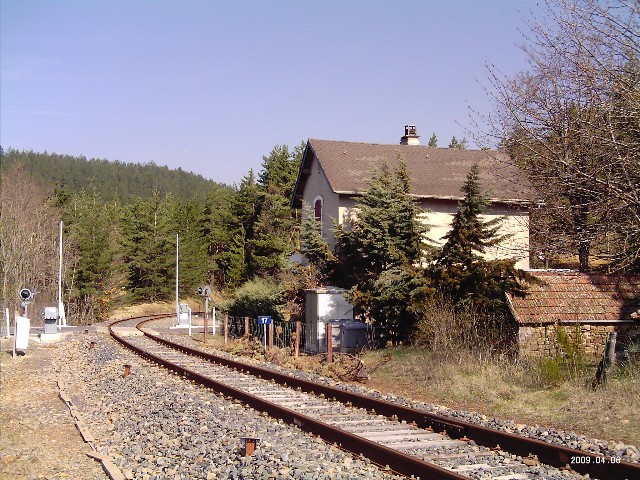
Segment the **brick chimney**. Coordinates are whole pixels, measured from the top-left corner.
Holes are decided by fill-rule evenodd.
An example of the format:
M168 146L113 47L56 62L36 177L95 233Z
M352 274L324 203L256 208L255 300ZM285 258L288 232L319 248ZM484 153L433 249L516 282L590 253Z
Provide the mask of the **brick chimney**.
M416 131L416 125L405 125L405 134L401 137L400 142L401 145L420 145L419 136Z

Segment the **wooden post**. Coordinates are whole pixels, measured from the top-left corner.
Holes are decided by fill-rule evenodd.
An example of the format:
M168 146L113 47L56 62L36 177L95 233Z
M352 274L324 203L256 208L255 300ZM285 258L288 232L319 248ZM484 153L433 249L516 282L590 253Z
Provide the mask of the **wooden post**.
M332 340L332 334L333 326L331 323L327 322L325 325L325 334L327 353L327 363L331 364L332 362L332 353L333 349Z
M296 322L295 339L295 344L294 355L296 359L299 355L300 342L301 330L301 321L297 320Z
M250 321L249 317L244 317L245 322L244 335L245 337L249 337L250 336L250 332L249 321Z
M274 327L274 325L273 320L268 326L268 351L272 351L273 347Z
M229 331L228 318L228 314L225 314L224 319L224 344L227 344L229 340Z
M614 331L609 334L607 345L607 361L606 370L607 376L610 376L612 372L616 362L615 350L617 339L617 332Z

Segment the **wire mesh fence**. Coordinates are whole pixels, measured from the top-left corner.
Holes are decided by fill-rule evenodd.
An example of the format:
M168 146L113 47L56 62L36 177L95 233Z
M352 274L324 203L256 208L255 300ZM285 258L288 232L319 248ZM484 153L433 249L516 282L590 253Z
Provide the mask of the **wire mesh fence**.
M271 325L260 325L257 318L227 316L228 336L231 339L247 337L264 342L267 346L281 349L289 348L292 352L296 351L296 341L297 343L297 352L305 354L317 354L327 351L326 334L330 331L332 349L337 352L357 352L363 349L374 349L385 343L386 339L385 330L358 322L333 321L307 325L301 321L291 321L273 320ZM220 334L224 334L224 320L219 320ZM330 327L328 331L324 329Z
M272 320L273 340L273 346L280 349L288 348L295 351L296 336L299 340L299 352L304 353L304 348L306 336L306 331L304 322ZM229 338L234 339L247 336L251 338L262 340L269 337L268 332L269 325L260 325L257 318L228 316L227 321ZM220 333L224 335L224 320L218 320L219 326L221 324Z

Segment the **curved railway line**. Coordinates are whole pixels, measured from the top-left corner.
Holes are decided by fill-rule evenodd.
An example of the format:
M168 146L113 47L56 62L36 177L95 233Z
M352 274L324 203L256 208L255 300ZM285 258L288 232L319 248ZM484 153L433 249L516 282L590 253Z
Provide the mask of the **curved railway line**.
M538 462L560 468L570 467L575 472L606 480L640 479L640 464L626 462L610 457L572 449L456 420L277 372L269 369L238 362L179 344L161 336L145 325L166 315L118 321L111 324L110 333L119 342L143 357L167 368L180 375L300 428L357 455L363 455L378 465L408 477L427 479L493 478L503 480L522 480L539 477L529 469ZM509 454L518 456L521 460L511 460Z

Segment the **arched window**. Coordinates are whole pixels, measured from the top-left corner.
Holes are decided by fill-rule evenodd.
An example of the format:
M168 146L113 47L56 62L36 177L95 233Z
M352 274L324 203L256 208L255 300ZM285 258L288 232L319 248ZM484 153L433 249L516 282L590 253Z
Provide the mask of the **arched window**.
M322 220L322 216L323 204L321 196L320 198L315 199L314 206L314 216L316 220L321 222Z
M323 197L318 195L314 201L313 209L314 209L314 219L320 223L320 232L321 236L324 236L323 219Z

